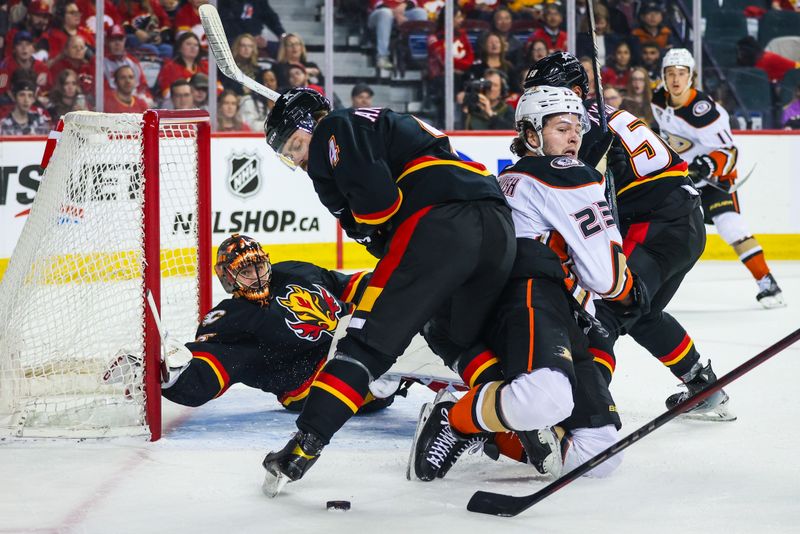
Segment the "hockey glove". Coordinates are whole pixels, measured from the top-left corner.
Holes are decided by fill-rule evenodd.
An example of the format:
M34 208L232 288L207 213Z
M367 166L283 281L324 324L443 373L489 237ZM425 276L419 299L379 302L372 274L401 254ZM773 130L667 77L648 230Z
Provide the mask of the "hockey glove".
M619 141L613 143L606 156L607 167L618 179L622 177L627 169L630 161L628 153Z
M642 316L648 312L650 307L649 295L647 289L641 281L639 277L631 273L633 277L633 284L629 295L631 299L628 303L624 304L617 301L606 301L609 307L619 316L625 318L630 318Z
M579 306L575 306L573 310L574 317L577 324L584 334L588 335L591 330L594 330L596 334L604 338L607 338L609 334L600 321L583 308Z
M588 149L583 159L585 163L597 169L601 174L605 173L606 164L605 157L609 151L615 138L614 132L609 131L604 134L590 147Z
M704 180L708 180L716 169L716 164L710 156L706 155L700 155L695 157L688 167L688 173L691 180L695 183L700 182Z

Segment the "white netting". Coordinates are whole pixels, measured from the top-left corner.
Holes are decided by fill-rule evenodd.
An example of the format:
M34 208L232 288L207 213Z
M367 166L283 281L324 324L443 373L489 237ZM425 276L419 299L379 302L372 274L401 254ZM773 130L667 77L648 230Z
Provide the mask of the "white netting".
M144 358L144 262L143 185L145 169L141 115L79 112L67 114L62 136L45 173L27 221L0 285L0 433L22 436L89 436L147 434L142 368L128 374L120 384L106 384L102 377L118 351ZM160 168L161 302L162 321L171 336L184 341L193 337L198 317L197 146L196 126L191 123L162 124L159 132Z

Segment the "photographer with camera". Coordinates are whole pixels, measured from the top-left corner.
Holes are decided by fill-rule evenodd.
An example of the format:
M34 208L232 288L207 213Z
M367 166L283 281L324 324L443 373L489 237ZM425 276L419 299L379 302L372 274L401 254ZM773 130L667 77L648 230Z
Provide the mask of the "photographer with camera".
M508 82L504 73L496 69L487 69L484 73L484 77L478 80L472 80L466 83L463 104L463 110L465 114L465 130L514 130L514 118L515 110L505 102L508 92Z

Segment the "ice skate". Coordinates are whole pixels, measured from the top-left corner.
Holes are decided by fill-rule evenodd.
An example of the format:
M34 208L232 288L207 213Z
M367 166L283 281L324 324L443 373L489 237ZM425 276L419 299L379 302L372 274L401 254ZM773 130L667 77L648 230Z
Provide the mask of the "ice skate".
M757 281L759 289L759 292L756 297L758 301L764 308L769 309L782 307L786 306L781 290L772 274L768 274Z
M561 453L560 441L554 429L550 428L537 430L518 432L519 438L523 445L529 463L531 463L540 474L552 476L554 478L558 478L562 472L563 464Z
M417 478L424 481L430 481L438 477L443 477L456 461L460 455L472 448L482 447L486 440L485 435L466 437L454 432L449 423L448 416L450 410L456 402L456 397L442 389L431 404L423 406L411 450L407 475L410 480L412 468Z
M282 450L275 452L270 452L263 461L263 465L267 472L261 489L268 497L274 497L280 493L287 483L301 479L310 467L316 462L323 447L322 440L316 435L302 431L298 431Z
M712 421L734 421L736 417L729 407L729 397L723 390L719 390L681 416L682 418L689 419ZM666 406L669 410L703 389L708 385L716 382L717 378L712 368L710 360L704 368L698 361L689 373L695 375L685 382L686 391L670 395L665 402Z

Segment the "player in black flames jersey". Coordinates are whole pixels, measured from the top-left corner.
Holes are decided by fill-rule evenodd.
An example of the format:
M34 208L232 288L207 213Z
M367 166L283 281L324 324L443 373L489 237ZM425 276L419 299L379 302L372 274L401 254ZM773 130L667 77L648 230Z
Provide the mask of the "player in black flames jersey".
M268 454L263 463L267 471L263 491L275 496L286 482L300 479L319 456L320 451L363 403L371 381L385 373L422 328L429 345L449 366L465 351L473 351L483 324L501 291L513 264L516 245L510 211L496 179L482 164L461 161L455 154L446 135L417 118L378 108L362 108L331 111L327 100L314 90L300 87L279 97L265 125L266 142L290 166L306 170L322 203L338 219L345 231L380 259L334 355L315 379L297 424L299 430L283 450Z
M215 269L222 286L232 297L222 301L206 314L197 330L195 340L184 344L168 339L162 395L173 402L188 406L200 406L224 394L232 384L241 383L275 395L285 408L296 411L301 409L313 381L326 361L333 336L340 321L351 312L369 280L370 272L346 274L328 270L307 262L289 261L272 264L258 242L247 236L235 234L220 245ZM121 381L125 372L135 372L136 362L124 356L116 359L107 380ZM387 407L394 398L380 393L380 399L369 393L360 413Z
M704 367L692 339L674 317L664 311L685 276L700 256L705 246L705 231L699 195L687 176L687 163L642 121L625 111L607 107L608 126L615 139L606 159L615 184L623 247L629 266L641 280L650 306L623 314L598 301L596 315L610 333L604 338L590 331L590 349L607 380L611 380L616 364L613 348L618 336L628 333L685 384L691 394L717 379L709 362ZM526 88L542 85L566 86L583 99L589 93L588 78L581 64L572 54L559 52L542 59L532 67L524 83ZM608 143L599 127L598 108L594 99L584 101L591 123L591 130L586 134L579 156L593 166L599 164L597 147ZM723 390L692 409L694 413L716 412L715 417L731 418L727 408L728 396ZM666 403L671 409L684 394L669 395Z
M583 133L589 127L581 100L568 89L542 86L525 91L518 104L515 117L519 134L511 148L522 159L501 171L499 179L512 211L517 239L517 254L512 274L484 334L487 345L496 357L493 361L478 357L472 367L488 367L478 378L467 381L472 388L460 399L440 397L422 413L412 452L412 466L417 477L425 481L443 477L467 447L489 440L498 453L532 463L540 473L558 476L563 465L571 470L616 442L620 419L607 385L588 350L588 340L572 315L588 303L587 289L625 312L639 305L640 287L626 266L620 237L604 195L604 176L576 158ZM607 476L622 460L618 458L590 473L595 476ZM486 376L492 369L497 374L490 379ZM581 312L581 320L587 320L587 312Z

